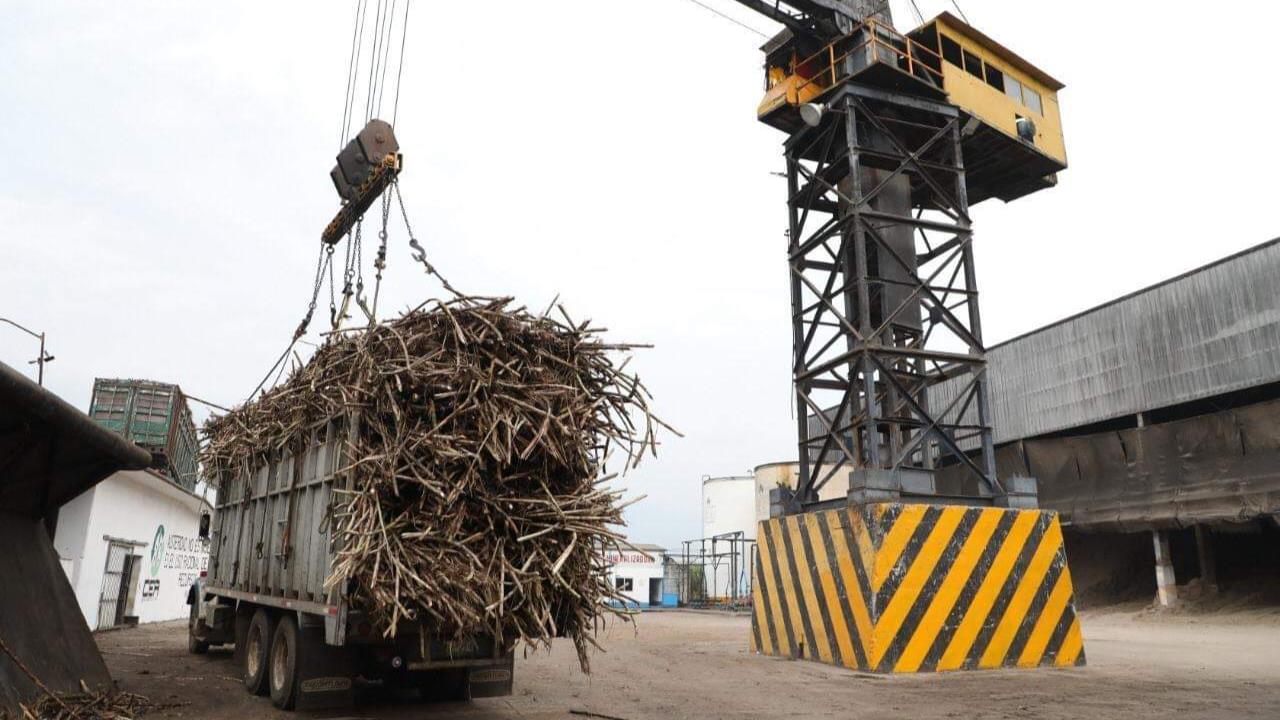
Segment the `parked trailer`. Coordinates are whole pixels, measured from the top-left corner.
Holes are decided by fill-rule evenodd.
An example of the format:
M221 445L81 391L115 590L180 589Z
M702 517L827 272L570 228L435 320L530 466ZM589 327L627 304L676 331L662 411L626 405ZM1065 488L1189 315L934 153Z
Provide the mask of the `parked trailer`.
M450 642L437 637L430 627L402 623L395 638L386 638L357 610L348 604L348 587L326 589L324 584L342 539L330 530L336 491L353 489L344 449L353 426L337 418L316 427L303 453L279 452L261 466L221 480L211 521L201 529L212 541L209 572L193 586L190 595L189 650L201 654L212 645L234 644L247 690L270 697L277 707L314 709L349 706L357 682L415 687L432 699L463 699L509 695L512 691L513 649L485 635Z

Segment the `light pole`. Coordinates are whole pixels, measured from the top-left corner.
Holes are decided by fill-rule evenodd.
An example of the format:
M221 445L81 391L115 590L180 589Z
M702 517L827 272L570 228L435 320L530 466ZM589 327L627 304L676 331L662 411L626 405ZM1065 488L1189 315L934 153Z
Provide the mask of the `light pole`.
M38 339L40 343L39 357L29 362L38 366L38 384L42 386L43 382L44 367L46 363L55 360L54 356L46 354L45 347L45 332L37 333L9 319L0 317L0 321L9 324Z

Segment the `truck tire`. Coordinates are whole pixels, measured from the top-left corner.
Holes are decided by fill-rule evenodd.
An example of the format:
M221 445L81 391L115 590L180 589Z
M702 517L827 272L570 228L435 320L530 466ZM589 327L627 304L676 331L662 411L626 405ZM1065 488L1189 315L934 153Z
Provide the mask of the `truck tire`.
M276 707L283 710L291 710L296 706L299 681L299 632L297 622L293 616L286 615L277 622L271 645L269 668L270 698Z
M196 631L198 624L198 605L192 604L189 618L188 637L188 649L190 654L199 655L208 653L210 645L209 641L198 638Z
M275 628L275 618L262 607L254 611L245 642L243 676L246 689L253 695L267 695L269 688L269 663L271 644Z

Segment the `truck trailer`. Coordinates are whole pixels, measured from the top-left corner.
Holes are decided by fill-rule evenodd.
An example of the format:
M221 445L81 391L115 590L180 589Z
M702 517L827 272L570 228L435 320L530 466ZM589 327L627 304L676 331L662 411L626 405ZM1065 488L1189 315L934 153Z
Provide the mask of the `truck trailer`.
M333 514L344 493L354 490L347 449L355 425L337 417L314 427L304 449L275 451L255 467L246 467L218 484L213 515L201 523L201 535L210 539L210 567L190 589L189 651L202 655L210 646L234 644L236 660L248 692L268 696L279 709L314 709L350 706L357 687L383 685L419 689L426 699L458 700L509 695L512 691L514 652L510 642L496 642L494 636L443 637L428 624L401 623L394 637L382 631L347 601L352 589L327 583L334 556L345 540L333 529Z

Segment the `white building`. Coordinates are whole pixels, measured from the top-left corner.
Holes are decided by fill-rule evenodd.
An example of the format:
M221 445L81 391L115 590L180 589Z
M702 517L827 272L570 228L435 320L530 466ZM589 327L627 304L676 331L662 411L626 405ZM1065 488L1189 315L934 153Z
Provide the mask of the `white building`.
M674 590L668 592L664 586L666 549L655 545L637 544L634 550L606 551L606 561L610 566L610 578L615 588L628 599L627 606L643 608L669 605L674 607Z
M186 601L190 585L208 565L208 542L199 537L200 518L212 511L204 499L151 470L117 472L62 507L58 517L54 544L90 629L98 630L136 622L143 623L186 618L189 611Z

